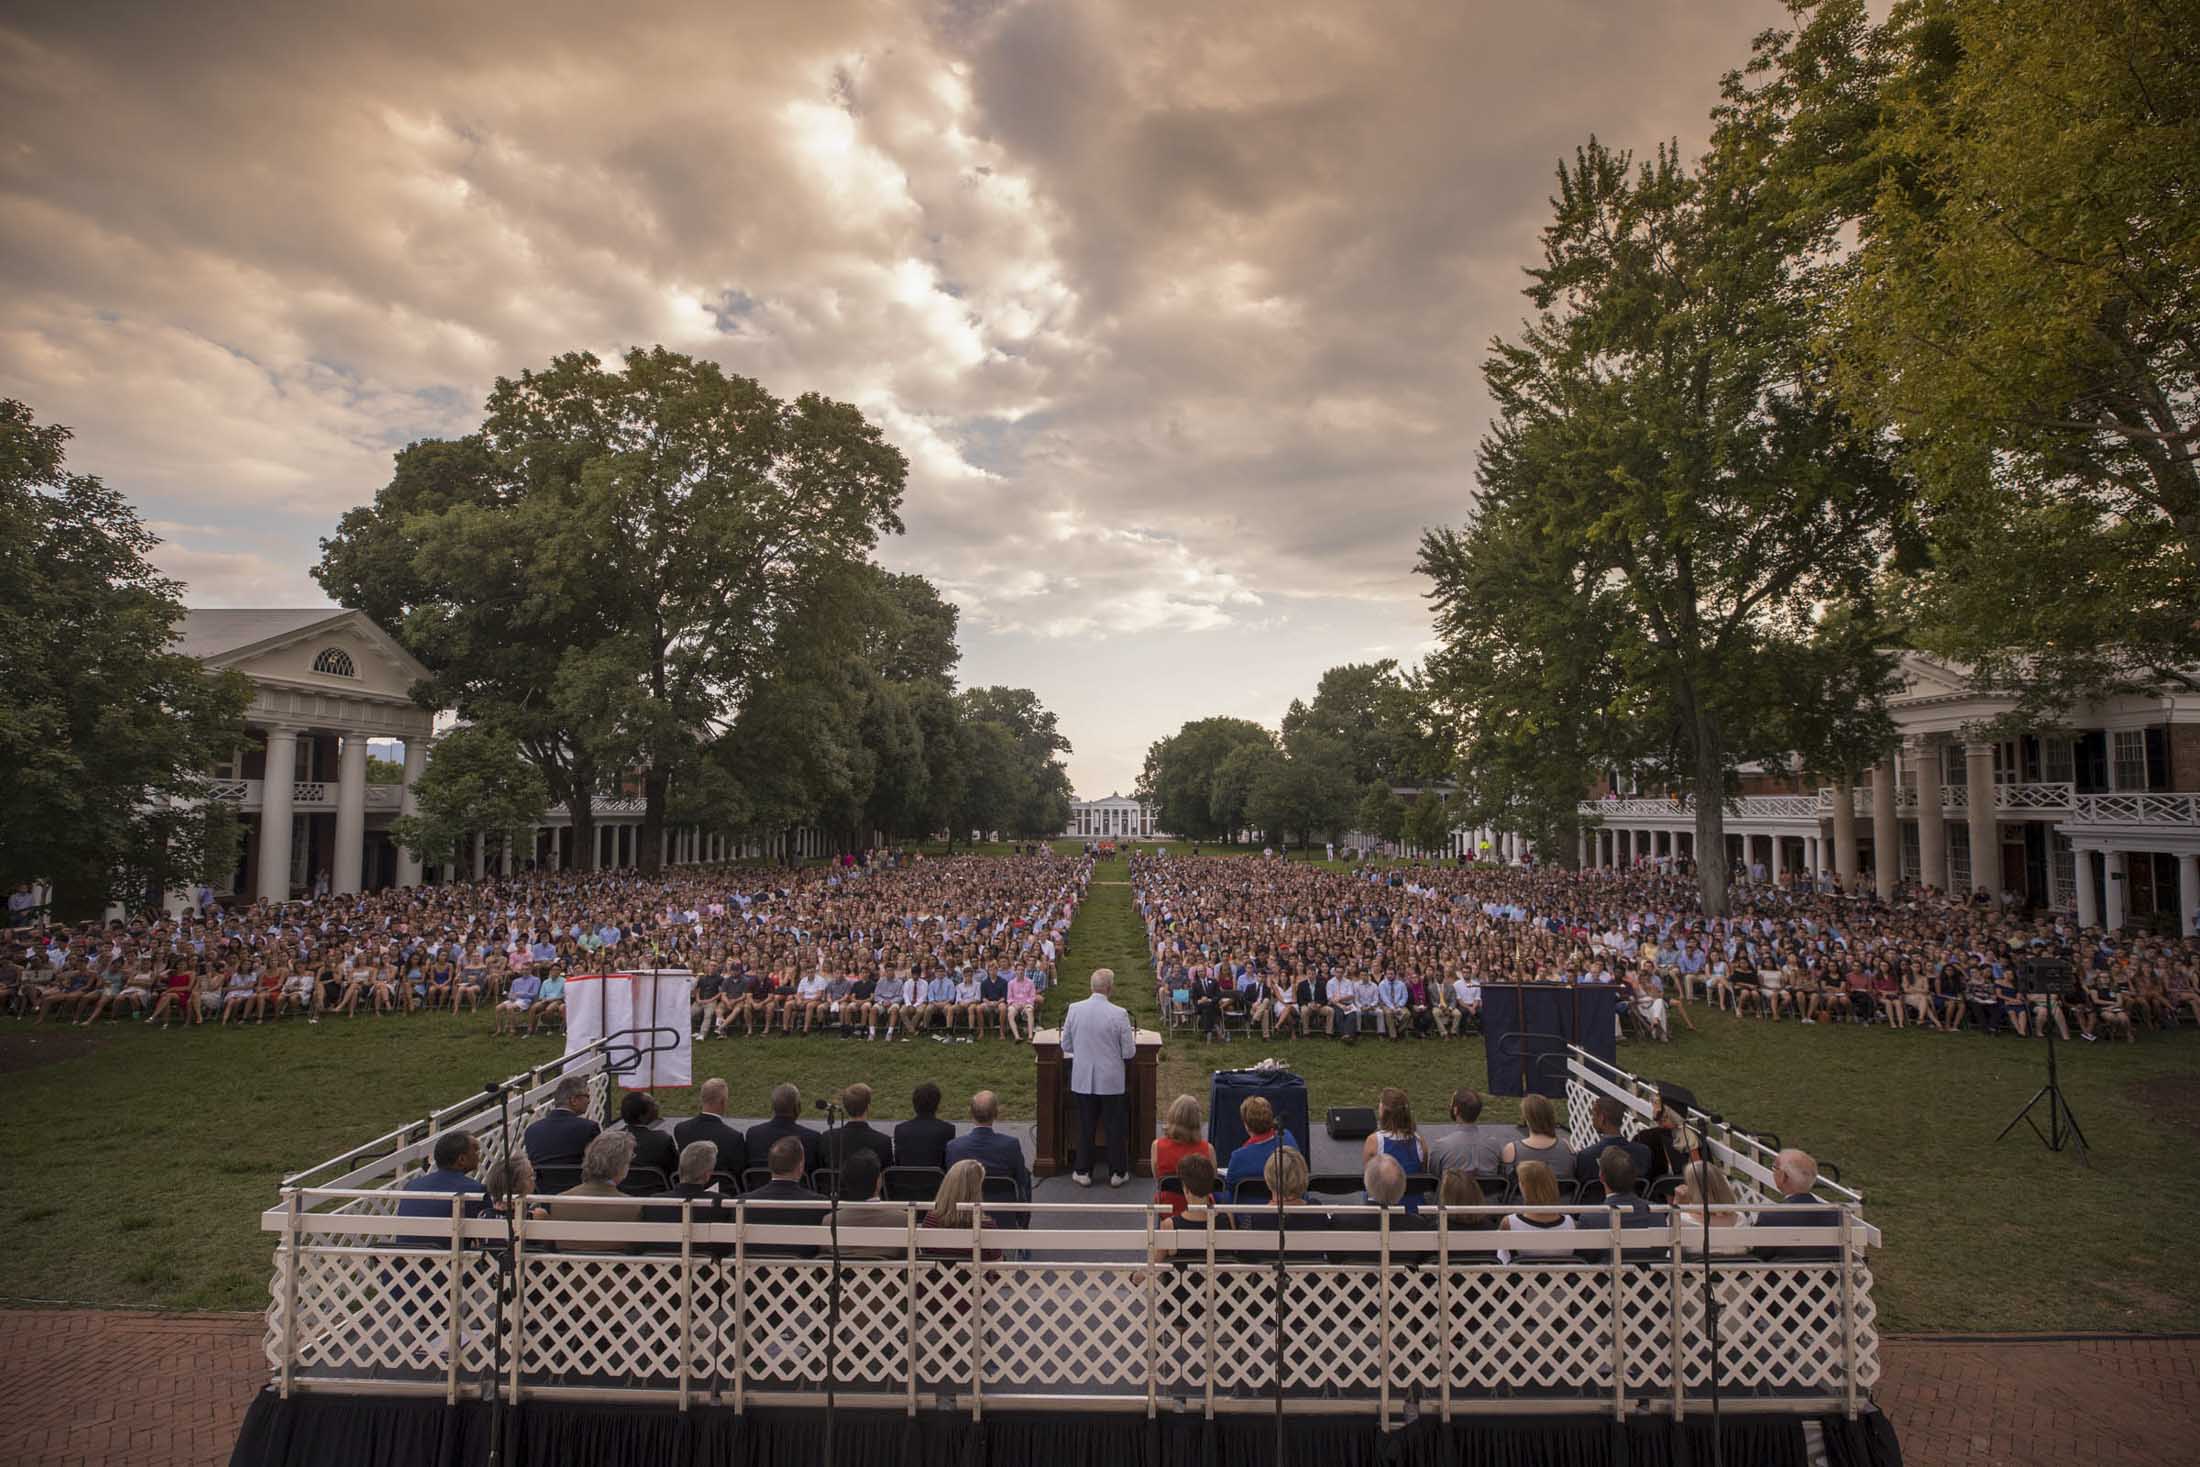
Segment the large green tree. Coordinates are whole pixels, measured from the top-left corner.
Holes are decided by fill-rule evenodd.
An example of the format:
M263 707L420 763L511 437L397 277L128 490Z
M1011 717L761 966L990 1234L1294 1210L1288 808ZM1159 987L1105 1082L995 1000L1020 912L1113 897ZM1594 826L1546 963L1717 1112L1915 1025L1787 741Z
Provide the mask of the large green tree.
M1555 212L1527 293L1537 312L1516 339L1496 343L1485 371L1499 417L1483 447L1475 536L1547 542L1553 567L1530 586L1554 599L1605 595L1620 715L1637 723L1673 783L1695 794L1697 873L1706 910L1722 914L1728 905L1724 802L1739 762L1774 753L1785 732L1761 702L1783 662L1813 643L1826 608L1870 603L1905 495L1881 448L1842 411L1810 346L1824 327L1844 270L1840 215L1782 151L1797 117L1826 92L1864 92L1860 13L1831 8L1761 40L1750 70L1727 78L1709 152L1692 167L1666 148L1643 166L1593 140L1560 170Z
M469 836L508 838L534 826L550 803L548 786L541 773L512 737L490 728L463 725L435 740L424 770L414 787L416 814L400 816L392 826L392 838L425 860L451 862Z
M882 533L896 532L905 460L855 408L810 393L784 403L753 381L662 347L628 352L617 372L583 352L495 384L480 435L461 444L414 445L374 506L350 513L325 547L319 579L341 603L400 617L399 633L436 675L422 696L520 740L573 811L577 850L592 858L592 799L605 783L638 771L645 801L641 851L645 870L656 864L674 771L691 762L765 684L782 624L816 604L816 590L862 564Z
M1350 777L1358 786L1376 780L1390 786L1417 786L1443 777L1449 758L1427 717L1428 705L1392 658L1375 662L1338 665L1324 671L1311 701L1292 700L1279 729L1287 744L1302 731L1317 732L1343 746Z
M1247 807L1256 768L1276 752L1275 736L1254 722L1234 717L1218 716L1187 722L1174 734L1149 746L1136 788L1137 796L1154 807L1159 828L1191 840L1229 840L1247 826ZM1225 766L1232 767L1232 776L1224 780Z
M2079 699L2123 688L2200 687L2200 245L2200 6L2146 0L1905 0L1884 33L1892 68L1867 163L1877 190L1853 211L1862 245L1859 277L1832 332L1844 390L1861 412L1898 430L1926 489L1934 553L1921 636L1991 680L2024 688L2043 719ZM1836 206L1853 196L1836 172Z
M122 495L96 478L66 471L67 428L40 424L20 401L0 400L0 625L0 886L49 882L56 914L71 919L94 916L109 902L155 899L162 888L223 875L236 857L234 812L208 798L206 770L240 741L249 685L234 672L211 677L197 660L171 649L182 608L179 584L159 574L147 556L158 542Z

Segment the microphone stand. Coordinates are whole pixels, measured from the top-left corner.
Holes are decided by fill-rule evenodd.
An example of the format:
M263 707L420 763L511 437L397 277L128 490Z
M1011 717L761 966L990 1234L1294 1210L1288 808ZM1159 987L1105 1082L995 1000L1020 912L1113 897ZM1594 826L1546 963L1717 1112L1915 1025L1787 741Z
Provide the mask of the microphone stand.
M497 1275L494 1300L490 1382L485 1383L483 1398L491 1403L487 1467L501 1467L505 1420L509 1405L503 1392L506 1309L516 1290L516 1213L525 1200L514 1194L507 1197L504 1209L505 1238L502 1248L496 1249ZM483 1093L496 1096L507 1179L512 1175L513 1154L509 1112L509 1090L503 1082L487 1082Z
M1286 1300L1286 1249L1287 1239L1286 1208L1281 1200L1272 1198L1275 1207L1278 1238L1275 1277L1275 1348L1276 1362L1274 1384L1274 1438L1272 1458L1277 1467L1284 1467L1285 1419L1284 1352Z
M1713 1281L1711 1235L1711 1206L1707 1195L1698 1201L1703 1210L1704 1253L1703 1292L1706 1313L1711 1401L1711 1467L1723 1467L1723 1446L1721 1438L1721 1401L1718 1335L1718 1310ZM1708 1161L1698 1162L1707 1183Z
M841 1189L841 1172L845 1164L844 1146L837 1146L840 1110L835 1097L818 1099L817 1106L827 1113L825 1156L833 1163L833 1179L828 1191L828 1217L830 1269L828 1281L827 1334L825 1345L825 1386L826 1404L822 1441L822 1467L834 1467L834 1418L836 1407L838 1342L841 1305L842 1269L838 1226Z

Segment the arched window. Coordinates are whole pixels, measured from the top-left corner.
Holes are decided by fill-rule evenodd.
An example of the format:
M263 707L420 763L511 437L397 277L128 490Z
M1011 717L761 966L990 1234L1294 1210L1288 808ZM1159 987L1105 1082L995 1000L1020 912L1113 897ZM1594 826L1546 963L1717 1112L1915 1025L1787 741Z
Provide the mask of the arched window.
M327 648L314 659L313 670L319 673L349 678L356 675L352 658L347 652L339 648Z

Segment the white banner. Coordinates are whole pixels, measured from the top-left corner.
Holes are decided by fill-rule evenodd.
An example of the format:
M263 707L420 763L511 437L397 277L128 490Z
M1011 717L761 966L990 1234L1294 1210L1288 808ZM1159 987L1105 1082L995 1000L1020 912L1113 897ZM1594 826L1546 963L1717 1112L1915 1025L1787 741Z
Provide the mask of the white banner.
M608 1035L615 1036L608 1047L612 1063L628 1062L611 1073L625 1088L682 1087L692 1084L692 1035L689 1026L693 974L687 970L642 970L633 972L569 977L565 990L567 1055L571 1055Z

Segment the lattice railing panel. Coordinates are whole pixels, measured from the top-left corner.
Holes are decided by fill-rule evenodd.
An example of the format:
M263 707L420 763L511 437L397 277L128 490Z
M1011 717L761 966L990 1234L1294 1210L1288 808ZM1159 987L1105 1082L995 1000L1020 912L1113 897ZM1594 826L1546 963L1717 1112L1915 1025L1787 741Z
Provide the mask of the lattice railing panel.
M1451 1349L1454 1391L1593 1390L1608 1388L1610 1354L1605 1271L1585 1266L1576 1268L1476 1269L1455 1272L1452 1293L1455 1332Z
M1002 1388L1043 1383L1050 1389L1137 1385L1142 1388L1147 1377L1149 1344L1147 1287L1144 1268L1026 1265L994 1271L987 1284L985 1303L987 1386Z
M533 1253L525 1263L526 1322L521 1369L536 1378L568 1385L677 1385L682 1308L681 1260L677 1257L639 1258Z
M1822 1267L1800 1268L1727 1263L1714 1266L1712 1292L1718 1303L1720 1386L1723 1391L1839 1393L1846 1369L1841 1329L1840 1268L1830 1261ZM1685 1275L1678 1304L1683 1383L1692 1392L1710 1389L1710 1352L1701 1272ZM1877 1375L1877 1340L1864 1311L1858 1311L1859 1365L1868 1339L1872 1380ZM1860 1367L1859 1388L1870 1384Z
M387 1249L308 1247L300 1250L296 1334L296 1369L309 1372L379 1375L395 1372L442 1371L447 1367L451 1340L451 1256L446 1252L399 1252ZM479 1372L489 1362L494 1301L494 1265L480 1252L462 1254L458 1326L460 1373ZM285 1323L280 1294L269 1315L271 1347L279 1352Z

